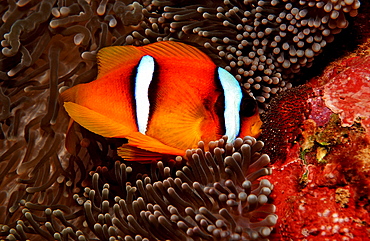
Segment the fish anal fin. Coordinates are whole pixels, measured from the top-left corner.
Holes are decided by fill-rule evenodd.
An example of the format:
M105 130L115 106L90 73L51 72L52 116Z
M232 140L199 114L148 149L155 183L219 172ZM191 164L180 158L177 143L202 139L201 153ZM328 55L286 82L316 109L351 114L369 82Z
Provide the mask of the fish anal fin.
M64 106L70 117L79 124L90 131L102 136L107 137L124 138L130 133L137 130L128 127L111 119L108 117L89 109L89 108L82 106L72 102L65 102Z

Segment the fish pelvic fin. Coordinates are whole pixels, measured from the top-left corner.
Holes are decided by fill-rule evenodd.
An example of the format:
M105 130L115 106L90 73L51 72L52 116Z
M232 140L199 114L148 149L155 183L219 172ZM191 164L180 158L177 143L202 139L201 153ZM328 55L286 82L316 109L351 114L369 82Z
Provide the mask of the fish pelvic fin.
M130 146L129 144L125 144L120 147L117 150L118 155L127 161L133 161L138 162L144 164L149 163L152 161L158 161L163 159L163 154L158 153L138 148L134 146Z
M166 145L154 138L143 134L139 132L134 132L127 136L128 143L118 148L118 155L127 160L130 161L149 162L153 160L158 160L162 159L163 155L179 156L183 156L185 154L185 150L180 149Z
M257 112L252 115L253 116L247 117L242 117L241 120L242 126L241 131L239 136L242 137L247 136L251 136L257 138L258 138L262 131L262 129L261 128L263 123L258 112Z

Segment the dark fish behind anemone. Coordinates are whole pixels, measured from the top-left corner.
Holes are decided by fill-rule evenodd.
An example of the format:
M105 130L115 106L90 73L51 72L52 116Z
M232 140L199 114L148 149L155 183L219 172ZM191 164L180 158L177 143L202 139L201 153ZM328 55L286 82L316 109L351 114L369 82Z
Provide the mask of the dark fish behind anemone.
M178 42L164 41L141 47L125 46L106 47L98 53L99 73L97 80L86 84L81 84L65 91L61 95L66 110L72 119L85 128L104 137L127 138L129 143L119 148L118 154L128 160L142 161L160 159L162 154L175 155L182 155L186 149L193 148L202 140L207 143L212 140L220 138L226 134L233 140L238 136L257 136L260 131L261 122L259 117L258 110L245 103L251 100L243 96L239 83L232 75L222 68L216 66L206 54L191 46Z

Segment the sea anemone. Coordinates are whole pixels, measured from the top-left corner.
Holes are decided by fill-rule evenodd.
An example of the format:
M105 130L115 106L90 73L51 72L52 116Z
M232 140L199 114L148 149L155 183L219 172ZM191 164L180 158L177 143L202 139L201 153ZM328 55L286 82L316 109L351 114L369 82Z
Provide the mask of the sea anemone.
M128 44L141 45L164 40L178 40L202 47L223 67L232 73L243 85L248 93L256 98L259 102L264 103L277 93L291 87L291 82L302 68L310 67L314 59L328 43L332 42L335 35L348 26L346 15L355 16L360 5L359 0L294 1L288 0L279 1L275 0L270 1L258 0L205 2L200 4L195 2L185 3L181 1L148 1L127 3L119 1L112 2L106 1L89 1L79 0L76 2L50 1L24 1L12 2L8 6L4 4L2 10L4 23L0 30L0 36L3 35L2 50L4 66L1 70L4 78L12 77L30 67L37 71L32 71L31 78L43 72L48 66L42 65L34 66L51 41L57 34L60 41L56 48L54 55L64 47L69 48L71 52L67 66L59 66L60 76L78 78L73 84L89 81L96 76L96 68L90 68L94 63L96 53L100 48L111 45L123 45ZM65 84L71 86L71 82Z
M0 229L1 235L9 234L7 227L15 228L22 217L31 217L19 206L35 204L53 208L55 205L70 206L72 193L79 191L90 170L104 161L110 160L108 144L103 138L99 137L73 126L71 132L76 133L81 140L76 145L76 155L70 156L64 148L64 138L68 123L68 117L58 103L59 89L85 82L93 81L97 73L95 53L104 46L126 44L121 36L133 31L124 27L118 31L107 16L100 17L98 13L107 1L98 2L76 1L14 1L0 2L1 23L0 32L2 48L0 56L0 75L1 79L0 98L0 184L1 194L0 203L2 214L0 220ZM137 15L132 9L136 9L137 3L126 6L118 16ZM27 221L26 226L32 225L32 221Z
M311 67L315 57L320 54L325 46L334 40L334 36L349 25L345 15L356 16L360 4L359 0L336 0L314 1L270 0L254 0L234 1L227 0L221 1L189 4L179 3L175 1L155 1L143 10L145 17L141 25L146 27L143 31L137 30L131 34L139 44L169 39L175 39L200 45L217 56L220 65L233 74L243 85L250 95L254 95L260 103L269 102L270 97L292 86L291 84L298 73L304 68ZM158 29L162 29L162 34L158 34Z
M222 139L208 144L209 152L204 152L204 143L200 142L199 148L186 151L187 165L180 170L175 167L165 166L163 162L157 162L152 166L151 177L145 175L138 178L133 186L128 180L133 169L116 160L113 168L101 166L91 173L91 184L85 187L83 192L73 194L75 204L63 205L61 201L45 205L40 202L32 202L22 199L19 206L24 216L11 224L2 226L2 235L7 234L7 238L11 240L19 239L24 240L39 235L46 239L64 240L70 238L76 240L87 240L93 238L104 240L162 240L166 239L177 240L260 240L268 237L277 221L274 205L267 202L273 187L268 180L259 178L272 173L266 166L270 161L269 157L260 152L264 144L251 137L239 138L232 144L226 144L227 136ZM58 196L65 201L72 201L72 196L66 197ZM176 162L181 163L184 159L177 157Z

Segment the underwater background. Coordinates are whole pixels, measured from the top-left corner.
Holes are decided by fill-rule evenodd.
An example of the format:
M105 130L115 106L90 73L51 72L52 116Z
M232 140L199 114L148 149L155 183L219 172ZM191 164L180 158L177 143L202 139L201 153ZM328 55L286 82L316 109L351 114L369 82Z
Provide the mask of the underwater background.
M370 2L353 0L317 0L173 1L169 0L129 1L8 0L0 2L1 22L0 31L2 50L0 54L0 238L8 240L117 240L366 240L370 236L369 223L370 114L368 108L370 100L369 21L367 14L370 10ZM116 148L125 142L120 139L106 139L74 124L72 130L79 139L75 144L75 155L66 152L64 144L69 118L59 102L59 94L64 90L81 83L91 82L97 75L96 53L103 47L115 45L142 45L165 40L181 41L201 49L218 65L232 73L242 86L244 93L257 98L263 123L261 137L240 139L231 145L220 139L209 144L210 154L205 154L203 143L197 149L185 154L189 159L187 163L181 158L146 165L124 161L117 155Z

